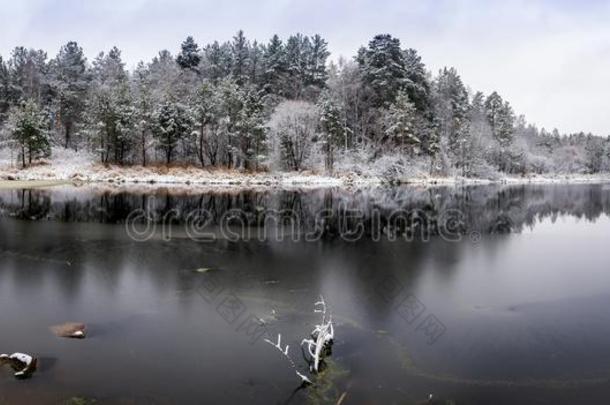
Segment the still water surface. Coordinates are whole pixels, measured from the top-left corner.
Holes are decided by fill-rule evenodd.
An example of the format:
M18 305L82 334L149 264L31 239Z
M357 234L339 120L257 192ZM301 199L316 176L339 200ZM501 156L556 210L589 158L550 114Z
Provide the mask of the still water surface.
M432 393L434 403L481 404L546 403L608 403L610 393L610 188L605 185L551 185L547 186L494 186L382 189L362 191L325 190L204 193L170 193L166 190L123 192L68 187L0 191L0 352L28 352L41 358L41 368L29 381L14 381L8 369L0 371L0 403L62 403L73 397L94 398L100 403L169 403L336 404L343 395L343 404L424 404ZM336 338L327 367L311 388L299 389L299 381L284 357L262 339L281 333L302 373L307 370L297 348L320 317L311 311L320 294L324 296L334 317ZM291 211L302 226L284 240L228 237L220 231L224 213L239 209L243 229L260 229L255 219L268 209ZM433 219L452 209L461 214L449 237L443 236L438 223L428 233L415 231L404 239L389 240L382 224L379 238L372 218L377 212L383 225L395 209L416 210ZM157 225L144 241L132 240L125 224L137 209L145 209ZM90 336L84 341L61 340L50 333L48 327L68 321L87 322ZM341 218L346 216L346 206L361 213L363 235L356 241L346 241L341 232ZM205 209L211 237L193 240L185 227L190 212ZM316 215L322 208L330 212L313 242L298 236L316 229ZM265 335L257 335L243 325L254 317L264 320Z

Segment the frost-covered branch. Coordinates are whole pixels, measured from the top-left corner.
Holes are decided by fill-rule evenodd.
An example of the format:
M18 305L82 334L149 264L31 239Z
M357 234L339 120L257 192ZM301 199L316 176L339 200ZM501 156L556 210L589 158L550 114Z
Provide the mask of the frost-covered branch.
M301 346L305 361L309 364L309 371L314 374L318 373L324 357L328 353L334 338L334 328L332 320L332 316L327 314L327 305L322 295L319 301L314 303L314 313L320 313L322 317L320 324L316 325L311 334L311 339L302 339ZM264 341L274 347L287 359L297 375L301 379L303 383L312 384L311 378L299 372L295 363L289 354L289 345L283 347L281 341L281 334L277 335L277 343L265 338Z
M268 339L264 339L265 342L271 345L277 349L285 357L286 357L297 376L301 379L303 383L312 384L311 380L306 376L299 372L296 365L292 359L289 354L289 345L286 345L285 348L282 348L281 343L281 334L278 334L277 343L272 342Z

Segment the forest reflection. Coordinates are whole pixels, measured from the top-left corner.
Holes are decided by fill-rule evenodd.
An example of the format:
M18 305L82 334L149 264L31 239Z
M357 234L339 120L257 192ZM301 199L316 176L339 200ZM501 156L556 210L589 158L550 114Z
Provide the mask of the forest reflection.
M164 189L142 192L129 192L99 191L76 188L33 190L7 190L0 192L0 215L34 221L85 222L116 224L125 223L136 210L145 211L150 221L183 224L192 219L193 213L205 212L210 225L217 225L237 211L240 223L253 227L268 225L273 214L279 222L297 221L304 231L317 227L324 211L324 237L335 237L346 227L363 226L365 236L374 237L376 221L382 226L391 225L401 231L417 232L417 227L424 228L432 234L437 234L447 223L441 223L446 212L454 212L454 232L476 231L482 234L520 232L525 227L532 227L547 217L553 221L565 215L592 221L610 212L610 187L599 185L506 185L420 188L412 187L381 188L354 191L337 189L328 189L297 191L249 191L212 193L176 192Z

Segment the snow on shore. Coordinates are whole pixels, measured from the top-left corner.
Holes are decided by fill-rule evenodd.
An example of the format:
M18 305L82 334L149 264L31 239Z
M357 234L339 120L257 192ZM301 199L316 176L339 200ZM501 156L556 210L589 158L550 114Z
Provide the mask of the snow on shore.
M468 179L457 177L436 177L424 176L409 178L388 179L376 176L345 173L332 176L318 174L311 172L269 173L250 173L218 169L204 169L192 166L182 167L149 166L151 167L103 165L95 163L95 158L88 154L61 149L53 150L54 159L22 169L5 161L0 162L0 180L25 181L68 181L78 183L100 183L118 185L181 186L232 188L249 188L272 187L295 188L354 187L375 186L387 184L439 185L466 184L489 184L494 183L515 184L538 183L589 183L610 182L610 175L556 175L521 177L506 177L499 180L475 179Z

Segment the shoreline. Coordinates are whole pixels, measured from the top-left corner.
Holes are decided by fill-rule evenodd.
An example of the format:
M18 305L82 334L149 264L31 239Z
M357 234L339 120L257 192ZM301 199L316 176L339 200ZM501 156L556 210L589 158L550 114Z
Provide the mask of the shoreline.
M80 165L65 167L48 164L43 164L21 169L13 167L0 167L0 189L11 188L38 188L62 185L88 185L118 187L216 189L275 189L361 188L391 186L457 186L503 184L509 185L530 184L561 184L610 183L610 174L589 175L575 174L517 177L508 176L498 179L465 178L461 177L437 177L427 176L404 178L386 178L348 173L339 173L332 175L318 174L310 171L294 172L264 172L248 173L235 170L198 168L199 167L125 166Z

